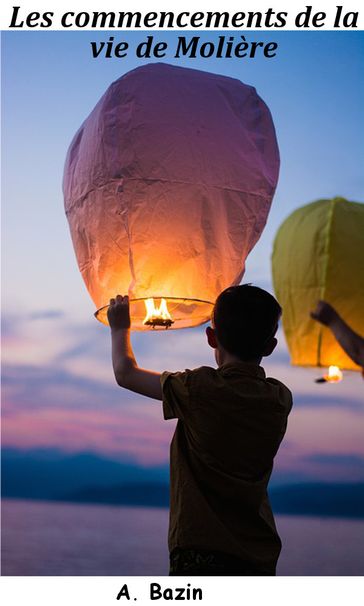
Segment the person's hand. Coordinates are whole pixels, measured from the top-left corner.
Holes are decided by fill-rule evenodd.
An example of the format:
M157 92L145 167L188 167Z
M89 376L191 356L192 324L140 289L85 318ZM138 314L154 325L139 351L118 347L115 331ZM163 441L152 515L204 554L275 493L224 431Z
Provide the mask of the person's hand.
M130 320L129 297L127 296L116 295L115 298L110 299L109 307L107 313L108 321L111 329L129 329L131 324Z
M330 326L334 322L338 315L334 308L328 303L324 301L320 300L317 304L315 310L310 313L311 318L317 321L326 326Z

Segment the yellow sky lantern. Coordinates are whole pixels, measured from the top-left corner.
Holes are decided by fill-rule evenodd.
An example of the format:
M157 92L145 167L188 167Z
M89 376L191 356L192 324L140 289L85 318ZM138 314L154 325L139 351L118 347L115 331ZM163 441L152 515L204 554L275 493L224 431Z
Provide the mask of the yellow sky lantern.
M190 327L208 321L216 297L227 286L239 283L244 273L245 259L263 231L277 182L279 167L279 155L273 122L269 110L253 88L234 79L205 72L158 63L144 66L127 73L110 86L76 134L69 148L65 165L63 185L66 212L79 267L88 290L98 310L96 317L107 324L107 303L117 293L128 294L131 300L132 329L143 330Z
M274 290L283 310L282 322L292 361L294 365L331 367L325 380L335 381L340 380L340 369L361 370L344 352L329 329L310 318L310 311L314 309L318 300L324 300L331 304L356 333L364 334L364 204L348 201L342 198L320 200L299 208L290 215L279 228L273 245L272 267Z

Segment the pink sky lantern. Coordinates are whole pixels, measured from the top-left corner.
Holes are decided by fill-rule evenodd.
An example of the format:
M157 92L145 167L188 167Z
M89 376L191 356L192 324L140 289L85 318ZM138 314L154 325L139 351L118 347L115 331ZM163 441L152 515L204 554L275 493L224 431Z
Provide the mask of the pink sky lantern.
M133 329L192 327L208 320L216 297L227 286L239 284L244 273L246 257L259 238L266 222L279 173L279 154L274 127L269 110L253 88L235 79L200 71L163 64L148 64L125 74L110 86L75 135L67 154L63 185L66 211L79 267L88 290L98 310L96 317L105 324L108 300L117 293L130 295Z

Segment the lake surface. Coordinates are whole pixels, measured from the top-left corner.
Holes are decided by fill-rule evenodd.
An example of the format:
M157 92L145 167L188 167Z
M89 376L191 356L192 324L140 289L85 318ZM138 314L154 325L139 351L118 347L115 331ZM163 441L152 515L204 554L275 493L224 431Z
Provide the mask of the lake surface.
M167 531L168 527L168 510L155 508L136 508L49 502L3 499L2 504L2 575L108 576L147 575L155 576L168 574ZM276 522L284 545L278 567L278 575L364 575L364 520L355 520L294 516L276 516Z

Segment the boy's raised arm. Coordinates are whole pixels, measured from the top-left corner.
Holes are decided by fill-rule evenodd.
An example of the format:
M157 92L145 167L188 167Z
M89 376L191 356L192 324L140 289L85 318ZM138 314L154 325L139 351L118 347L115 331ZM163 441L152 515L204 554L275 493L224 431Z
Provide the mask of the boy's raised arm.
M130 321L129 300L128 296L117 295L115 299L111 299L108 311L108 319L111 330L112 346L112 361L116 381L120 386L135 392L162 401L161 374L147 370L138 367L132 348L130 337Z

